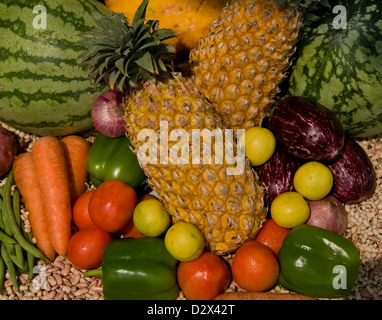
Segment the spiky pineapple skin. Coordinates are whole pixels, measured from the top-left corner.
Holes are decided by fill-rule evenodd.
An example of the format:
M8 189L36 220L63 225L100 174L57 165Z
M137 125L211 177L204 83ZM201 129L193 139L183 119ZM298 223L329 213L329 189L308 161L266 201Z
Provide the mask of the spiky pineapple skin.
M192 152L192 146L190 141L189 161L185 164L160 163L160 147L156 156L157 164L151 163L141 163L151 187L158 195L165 205L174 222L183 221L192 223L200 229L205 237L207 249L217 254L222 255L235 250L245 241L254 237L266 215L266 210L264 206L264 191L258 182L258 178L246 158L244 173L236 175L227 175L228 163L216 164L213 156L211 164L193 164L191 158ZM137 139L139 132L143 129L150 129L157 133L157 144L159 147L160 120L167 120L169 133L174 129L183 129L189 133L190 138L192 129L209 129L224 128L224 123L202 94L190 81L179 75L157 84L147 83L144 88L133 93L125 102L125 110L126 132L137 153L146 142ZM169 149L178 142L169 140L168 145Z
M286 73L291 64L291 58L295 52L300 30L302 26L302 13L295 8L284 6L279 7L274 0L237 0L224 8L219 17L210 27L208 35L201 38L198 47L190 53L191 78L195 84L206 96L215 107L218 113L227 123L228 127L247 129L259 124L267 114L274 101L275 97L280 91L280 84L286 77Z

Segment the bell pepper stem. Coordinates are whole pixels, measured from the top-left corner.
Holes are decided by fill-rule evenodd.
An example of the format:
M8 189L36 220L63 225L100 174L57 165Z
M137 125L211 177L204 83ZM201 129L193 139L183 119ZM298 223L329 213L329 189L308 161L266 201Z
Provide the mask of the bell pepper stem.
M85 277L89 277L98 276L102 277L103 274L102 269L93 269L91 270L87 270L84 274Z

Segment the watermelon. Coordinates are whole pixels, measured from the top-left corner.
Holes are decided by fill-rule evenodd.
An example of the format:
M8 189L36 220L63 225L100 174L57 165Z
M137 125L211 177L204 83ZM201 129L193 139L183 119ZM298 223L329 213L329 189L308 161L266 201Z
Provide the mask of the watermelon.
M295 96L304 96L321 104L335 112L342 124L347 135L355 137L370 137L382 133L382 0L347 0L345 1L330 1L330 7L318 8L316 19L314 13L305 20L306 24L303 30L298 55L289 80L289 94ZM342 5L341 11L333 10L336 5ZM334 20L340 24L333 25ZM346 8L346 21L344 15Z
M80 40L79 34L87 32L96 27L93 14L99 13L104 14L108 12L104 5L95 0L2 0L0 4L0 121L12 127L32 134L62 136L86 130L92 127L91 116L91 107L96 98L108 89L105 87L93 88L85 71L79 68L78 56L85 49L75 44ZM45 7L38 7L33 11L37 5ZM46 20L46 28L43 27Z

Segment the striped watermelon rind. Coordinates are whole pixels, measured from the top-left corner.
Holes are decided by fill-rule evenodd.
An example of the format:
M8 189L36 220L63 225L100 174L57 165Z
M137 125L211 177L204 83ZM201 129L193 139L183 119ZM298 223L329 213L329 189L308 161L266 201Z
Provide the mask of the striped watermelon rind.
M91 116L91 108L92 104L98 96L107 90L107 87L94 89L91 85L85 71L79 68L77 57L84 49L74 44L79 40L78 35L97 27L92 14L96 12L107 13L107 8L95 0L40 0L36 1L26 0L3 0L0 4L0 121L14 128L37 135L51 135L60 136L75 133L86 130L92 127ZM33 13L33 9L37 4L46 7L47 29L35 29L32 24L38 13Z
M347 0L339 2L331 2L332 6L340 4L346 8L347 18L347 24L346 29L334 29L333 20L338 13L332 13L331 9L325 8L319 12L320 19L313 23L308 22L302 34L301 46L289 82L289 94L297 96L305 96L317 102L334 111L340 119L347 134L356 137L370 137L382 133L382 2L378 0L363 1L359 0L351 1Z

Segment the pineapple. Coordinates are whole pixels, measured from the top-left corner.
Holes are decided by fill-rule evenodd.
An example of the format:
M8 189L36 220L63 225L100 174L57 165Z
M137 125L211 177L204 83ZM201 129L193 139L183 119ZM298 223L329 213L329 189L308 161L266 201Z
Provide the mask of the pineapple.
M223 130L225 126L213 107L192 82L181 75L170 71L173 48L161 41L174 37L174 31L158 28L158 21L144 21L148 0L144 0L138 9L131 26L122 13L113 14L109 17L101 17L98 22L99 29L84 35L80 44L88 48L81 56L82 61L81 65L89 69L89 74L94 85L106 79L110 87L125 92L124 100L126 133L132 144L151 187L158 195L171 215L174 222L185 221L196 225L204 234L207 249L221 255L234 251L245 241L254 237L266 215L264 203L264 191L259 182L258 177L245 157L243 171L228 175L229 169L235 167L227 156L222 157L223 161L218 161L226 146L236 151L236 140L224 139L223 146L215 136L211 144L211 161L193 161L192 156L209 148L208 144L194 145L191 138L196 130ZM178 141L177 136L168 139L168 150L175 150L178 161L162 158L164 149L161 138L166 132L163 125L168 126L168 133L175 133L180 130L188 135L187 139ZM158 146L157 150L150 153L151 148L143 149L148 143L144 128L151 133L151 146ZM184 155L181 150L190 151ZM175 147L181 146L177 153ZM144 157L150 160L144 162Z
M279 90L279 86L291 64L291 58L295 52L300 30L302 26L302 10L295 5L285 3L282 5L276 4L276 0L234 0L222 10L218 19L213 22L209 29L209 34L201 38L198 47L191 52L190 57L191 76L194 83L206 96L215 107L218 113L227 123L227 127L247 129L260 124L267 115Z

